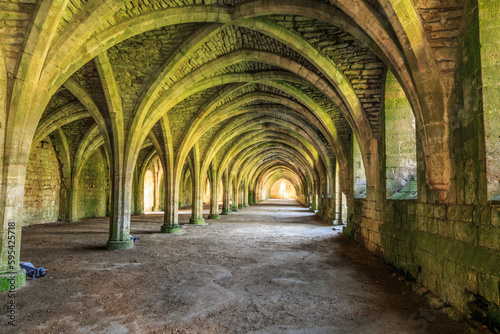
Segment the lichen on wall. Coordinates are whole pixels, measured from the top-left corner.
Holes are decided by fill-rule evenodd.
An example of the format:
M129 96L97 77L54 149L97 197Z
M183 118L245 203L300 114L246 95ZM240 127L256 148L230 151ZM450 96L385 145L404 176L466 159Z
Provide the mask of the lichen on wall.
M107 211L109 188L109 172L107 167L107 163L101 151L95 151L85 163L78 181L78 203L77 218L91 217L101 217L106 216Z
M181 184L179 192L179 207L186 207L191 205L192 203L192 182L190 174L186 179L185 182L181 183Z
M499 136L493 132L498 124L497 93L490 76L494 75L498 83L497 62L487 59L486 50L497 50L495 45L483 46L485 36L498 36L498 30L489 28L497 25L500 8L498 1L484 1L466 0L459 44L459 54L455 77L456 83L451 94L448 115L451 127L453 167L453 178L446 204L441 204L425 194L425 174L422 166L421 143L417 143L417 153L419 161L419 190L418 199L413 201L393 201L383 199L379 190L377 201L362 199L353 200L347 231L369 249L379 254L447 303L485 323L492 329L500 330L500 211L497 205L488 201L491 195L493 176L495 165L491 155L496 152L492 145ZM486 189L487 179L490 183L488 199ZM484 159L489 153L491 158ZM484 129L483 124L483 107L484 111ZM485 162L490 165L486 169Z
M417 168L415 133L415 120L410 105L402 88L398 81L390 71L388 71L386 80L385 99L385 128L386 164L387 196L389 197L396 193L400 192L411 182L416 180Z
M500 200L500 121L498 117L500 109L500 87L497 80L500 76L500 21L498 18L500 14L500 4L496 1L478 1L479 6L478 10L480 33L479 31L481 60L482 82L482 90L485 134L486 152L488 199Z
M23 225L46 223L57 221L59 217L60 197L60 187L61 180L58 161L52 144L48 136L32 150L29 157L27 166L23 208L24 212L23 221Z
M354 187L354 196L357 198L362 198L366 197L366 177L364 165L359 145L357 139L353 133L352 139L353 138L352 144L353 150L353 165Z

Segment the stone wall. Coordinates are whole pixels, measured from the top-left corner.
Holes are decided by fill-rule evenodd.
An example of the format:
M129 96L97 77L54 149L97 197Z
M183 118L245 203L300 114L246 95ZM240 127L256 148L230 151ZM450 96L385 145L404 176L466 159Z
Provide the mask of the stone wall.
M210 190L211 186L210 181L208 177L206 177L203 191L203 203L205 204L209 204L210 202Z
M191 176L188 176L186 180L182 182L181 183L179 191L179 207L186 207L191 205L192 201L192 185Z
M354 197L366 197L366 177L364 165L359 145L357 139L353 134L352 138L353 138L352 144L353 160L353 167L354 189Z
M110 189L109 186L109 173L106 160L101 151L99 150L92 154L85 163L78 182L78 201L77 216L78 218L87 217L102 217L107 215L109 210L108 206Z
M27 168L23 206L24 210L23 225L53 222L58 220L59 216L61 180L58 161L53 147L49 138L46 138L33 149L29 157Z
M387 197L389 197L395 193L400 191L411 181L416 180L417 170L415 136L415 121L411 107L400 84L389 70L387 74L385 93L385 129L386 163Z
M500 200L500 120L497 113L500 109L500 88L498 81L500 74L500 21L498 18L500 14L500 6L497 1L479 1L479 9L480 33L479 37L481 45L480 52L482 79L482 91L484 118L486 148L488 191L488 199Z
M30 23L36 8L36 0L15 0L11 1L0 1L0 34L2 37L2 43L1 48L6 58L6 62L9 70L13 71L17 62L19 55L22 51L22 49L29 31Z
M410 277L421 283L431 292L441 297L445 303L452 305L464 313L471 313L471 304L479 303L497 327L500 323L500 244L499 240L500 212L499 208L464 205L445 205L421 203L417 201L387 201L382 205L378 205L374 202L365 200L355 200L353 213L349 222L349 233L369 249L379 254Z
M500 331L500 207L494 202L489 202L492 182L499 179L492 175L492 159L485 157L492 152L493 138L490 126L497 122L490 111L498 112L495 106L497 88L489 86L489 77L497 67L485 53L488 49L492 50L496 47L488 44L483 48L489 34L498 35L497 30L487 28L495 25L492 13L500 13L498 2L466 0L460 42L460 50L455 78L457 84L451 97L447 114L450 122L452 142L451 153L453 163L452 178L448 193L447 204L440 204L436 197L426 184L421 147L417 140L418 176L418 200L397 201L384 199L380 190L373 196L376 200L358 199L351 202L346 232L368 248L380 255L445 302L487 324L491 328ZM478 29L482 23L485 30Z
M160 211L164 211L165 207L165 197L164 174L162 174L160 179L160 183L159 192L160 192L159 197L160 195L159 209Z

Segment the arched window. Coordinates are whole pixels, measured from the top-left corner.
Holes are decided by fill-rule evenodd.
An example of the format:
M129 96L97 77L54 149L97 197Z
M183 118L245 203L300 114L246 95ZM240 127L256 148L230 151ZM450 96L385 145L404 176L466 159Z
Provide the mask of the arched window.
M392 73L388 70L387 74L385 88L385 136L386 158L386 185L387 197L390 199L417 199L417 169L416 146L416 136L415 119L411 107L401 86L398 81Z
M357 139L354 134L352 135L353 141L352 139L353 151L353 164L354 186L354 198L366 198L366 175L363 161L362 156L359 145Z
M500 124L499 120L500 100L498 97L500 96L499 75L500 71L500 48L498 10L498 3L494 1L481 1L478 5L480 22L479 29L480 52L481 56L482 88L482 96L486 153L486 168L487 190L488 200L500 201Z
M48 136L30 151L26 172L26 177L23 206L23 225L53 222L58 220L59 215L61 180L59 169L59 163L53 146Z
M144 181L144 212L152 212L154 204L154 176L152 171L151 170L147 170L145 174Z

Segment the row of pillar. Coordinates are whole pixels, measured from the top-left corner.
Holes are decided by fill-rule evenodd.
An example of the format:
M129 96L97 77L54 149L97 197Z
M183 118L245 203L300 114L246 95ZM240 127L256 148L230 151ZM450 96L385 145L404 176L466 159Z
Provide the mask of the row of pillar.
M342 192L342 186L340 174L340 169L337 162L335 170L334 190L332 198L326 197L323 192L327 188L326 183L318 185L319 187L315 185L311 194L306 195L307 205L312 212L318 213L325 221L330 222L334 225L343 225L342 215L343 211Z
M222 180L224 190L223 194L222 215L228 215L232 212L236 212L245 207L252 205L256 202L254 192L248 189L242 191L237 183L232 181L232 193L230 187L230 183L228 173L223 173ZM200 179L201 176L195 171L192 175L193 186L192 189L192 215L190 219L190 224L199 225L204 224L203 211L203 194L202 183ZM219 210L219 182L213 179L210 183L210 211L208 219L220 219ZM177 221L166 220L160 232L167 233L180 233L180 227ZM165 212L165 215L170 216L168 212ZM164 208L169 209L168 204ZM166 195L166 201L168 196Z

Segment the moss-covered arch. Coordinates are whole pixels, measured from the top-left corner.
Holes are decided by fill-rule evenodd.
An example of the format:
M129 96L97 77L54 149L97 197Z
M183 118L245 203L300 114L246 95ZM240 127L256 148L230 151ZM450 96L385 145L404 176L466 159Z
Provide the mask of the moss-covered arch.
M313 185L319 181L311 171L310 171L300 162L296 159L290 159L288 155L284 154L283 150L275 149L269 149L266 151L261 152L263 157L253 157L252 166L248 172L248 180L258 180L260 174L264 172L271 167L276 166L286 166L295 172L303 180L305 184L309 184Z
M263 183L262 181L266 179L266 176L271 174L275 171L287 171L291 174L300 179L302 184L306 184L303 178L298 170L294 166L287 163L281 164L275 161L271 160L266 163L262 164L256 172L254 177L251 186L258 198L258 200L264 199L266 198L262 198ZM312 185L308 185L303 189L307 189Z
M233 157L239 156L240 164L237 157L231 170L237 169L235 164L240 165L247 156L252 154L258 158L260 153L259 150L265 145L274 146L280 143L274 142L276 137L280 138L281 142L285 142L289 145L293 146L297 153L303 156L306 162L305 165L314 168L315 164L311 160L307 164L307 155L312 155L312 153L306 153L307 147L301 142L295 138L284 134L282 137L274 135L273 139L268 139L267 135L264 137L258 133L257 134L248 139L255 139L254 141L248 140L245 137L242 141L242 145L237 148L231 155L227 154L226 155L220 166L220 171L226 170L229 166L229 162L233 160ZM230 178L233 179L233 173L230 172ZM245 166L247 167L253 165L249 163ZM296 140L296 143L293 141Z
M237 183L240 183L244 178L251 179L252 174L256 169L260 162L259 159L262 160L273 154L288 155L288 159L295 161L305 172L307 179L314 180L319 180L320 174L317 168L313 165L309 165L307 161L296 148L282 143L271 142L269 143L260 143L256 145L236 159L233 165L233 170L230 175L230 179L236 177ZM239 167L244 164L244 167Z
M286 98L275 94L256 92L247 94L240 97L238 99L226 104L221 107L209 117L199 115L196 119L198 124L194 123L187 132L181 145L180 154L185 147L189 147L194 142L200 138L202 134L210 128L214 123L226 118L232 117L231 111L251 101L255 98L273 103L282 105L296 112L305 117L314 124L325 137L338 158L344 165L344 169L347 173L347 155L344 148L337 134L336 128L329 115L326 114L317 103L297 89L280 80L266 81L262 83L281 90L299 100L305 107ZM198 126L203 120L204 126ZM226 96L222 96L217 102ZM316 117L308 117L311 114ZM209 121L210 118L215 121Z
M238 128L232 128L230 123L226 128L221 130L214 141L214 144L204 160L203 170L206 170L208 164L213 158L218 151L227 141L231 140L239 134L249 131L260 130L259 133L269 129L265 124L274 124L276 128L282 128L281 131L285 131L291 137L301 143L316 164L320 164L320 159L324 159L327 154L323 146L317 144L319 139L316 137L314 132L308 132L307 129L301 129L289 122L288 129L283 129L283 122L273 117L261 117L248 122L246 118L236 120L232 123L243 123L244 125ZM241 149L245 147L245 144L249 145L253 142L247 138L243 137L233 146L231 150L233 154L227 152L225 157L220 164L220 170L222 171L226 169L227 164L233 156ZM323 160L324 165L328 165L327 161ZM219 142L219 138L225 138L226 139ZM255 133L251 136L255 137ZM249 113L248 117L252 116ZM226 137L224 136L230 134Z
M300 157L297 157L297 154L292 153L292 150L283 147L279 148L274 147L271 149L265 150L265 148L261 149L260 155L267 154L273 154L277 153L281 154L284 152L288 155L290 154L298 161L300 166L304 172L303 177L300 177L302 186L301 188L306 189L312 188L313 184L319 182L319 178L317 170L314 168L304 168L304 163ZM246 177L246 181L244 185L249 189L254 189L256 180L255 177L256 173L258 173L260 165L257 165L250 169L251 170L242 171L242 176L240 179L244 176Z
M305 197L304 193L304 189L302 189L301 183L296 179L296 175L286 170L281 170L277 169L272 171L263 177L262 185L263 184L262 188L267 192L265 193L270 193L272 188L275 183L281 179L284 179L291 183L295 190L298 201L305 205L303 198Z
M162 95L161 99L156 101L157 107L153 106L152 108L157 108L157 110L169 110L171 107L187 97L199 91L212 87L228 83L227 79L231 79L235 82L241 82L241 78L240 75L222 76L197 81L197 77L201 78L207 75L204 71L209 71L209 73L213 73L218 69L207 65L211 65L213 63L208 63L204 69L199 69L177 83L166 94ZM275 58L274 66L282 66L283 62L277 61L281 57L264 52L259 52L247 51L251 53L258 53L254 56L261 55L270 63L270 59ZM147 117L151 120L144 123L143 131L139 131L138 133L144 135L149 127L154 125L156 118L153 114ZM236 54L236 62L247 61L247 59L244 54L240 55ZM227 63L221 63L222 56L218 61L219 66L223 67L227 66ZM305 79L311 80L311 78L315 75L311 72ZM193 86L187 88L186 86L187 82L194 82ZM133 122L139 122L139 118L135 118ZM177 158L178 163L184 159ZM290 62L285 59L280 59L285 62ZM133 158L129 154L128 158ZM163 111L160 115L164 113L166 111ZM131 152L135 149L131 148Z

